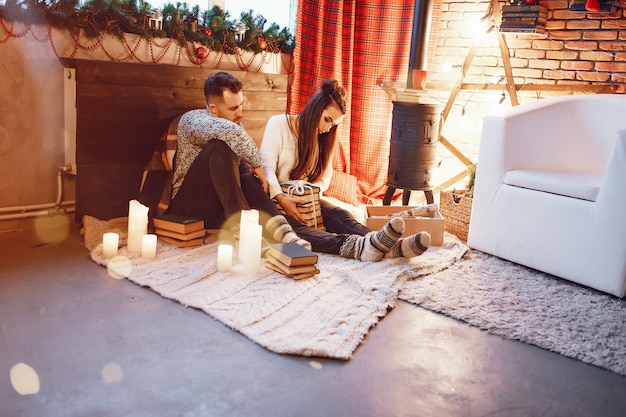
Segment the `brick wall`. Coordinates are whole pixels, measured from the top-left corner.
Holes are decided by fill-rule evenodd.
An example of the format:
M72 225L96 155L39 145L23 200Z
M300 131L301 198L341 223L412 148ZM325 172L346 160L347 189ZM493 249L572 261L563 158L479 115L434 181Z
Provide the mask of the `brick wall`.
M511 66L520 104L556 95L598 93L603 84L609 93L626 93L626 18L624 12L626 1L622 1L615 14L576 12L570 11L568 0L539 0L548 10L545 34L504 34L509 49ZM505 73L496 30L485 34L489 22L480 19L489 11L490 1L437 0L427 64L428 74L428 95L424 101L446 105L455 82L462 76L462 66L473 43L478 42L475 56L466 72L464 83L470 84L473 88L461 89L444 124L443 136L472 161L476 161L483 117L487 114L497 113L511 106L509 96L505 94L503 78ZM446 183L455 175L465 171L465 165L444 146L440 146L439 155L440 166L435 183L446 184L441 188L463 187L464 179L452 185ZM499 8L509 2L499 1ZM554 91L559 88L572 90Z

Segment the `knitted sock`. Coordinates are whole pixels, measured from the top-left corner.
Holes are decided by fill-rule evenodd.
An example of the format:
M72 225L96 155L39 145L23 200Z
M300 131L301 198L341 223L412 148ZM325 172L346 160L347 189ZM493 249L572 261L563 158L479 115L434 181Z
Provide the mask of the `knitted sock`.
M391 220L377 232L372 231L364 236L354 235L349 235L340 248L339 254L344 257L369 262L376 262L381 260L387 254L400 238L405 228L404 220L401 218L395 218Z
M424 231L405 238L400 238L394 247L388 252L388 257L400 257L411 258L423 254L430 246L431 237L429 233Z
M293 230L291 226L283 215L275 215L268 220L265 226L272 236L277 242L286 243L292 242L311 250L312 248L309 242L299 237Z

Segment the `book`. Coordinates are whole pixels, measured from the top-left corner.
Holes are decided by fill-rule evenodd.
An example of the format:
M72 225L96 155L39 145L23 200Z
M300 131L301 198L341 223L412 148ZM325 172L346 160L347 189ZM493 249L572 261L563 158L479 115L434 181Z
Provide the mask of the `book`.
M317 212L318 216L321 212L321 206L318 199L315 201L310 201L306 203L302 204L297 204L299 210L302 214L309 213L313 213Z
M204 243L203 238L199 238L187 240L181 240L167 236L159 235L159 239L178 247L190 247L199 246Z
M503 14L501 22L529 21L537 22L544 23L548 20L545 17L539 16L536 14L529 14L527 15L510 16L504 15Z
M187 233L181 233L166 229L156 228L155 233L159 236L166 236L174 238L180 240L189 240L204 237L205 233L205 228Z
M175 214L164 214L153 219L155 228L163 229L184 234L204 229L204 221L202 220Z
M595 10L591 10L587 9L587 0L570 0L569 7L569 11L575 12L596 13L609 13L613 14L616 13L619 6L619 1L605 0L600 0L599 5L599 9Z
M544 30L544 27L539 25L535 25L529 24L531 25L521 24L510 24L506 25L501 25L500 27L500 31L516 31L517 29L526 30L535 30L537 31Z
M509 25L515 25L534 26L543 26L543 23L535 20L514 20L506 21L502 20L501 26L504 25L505 27Z
M524 28L544 28L544 26L539 24L534 23L514 22L516 23L511 22L512 23L503 23L499 26L502 28L515 28L519 27Z
M311 212L306 212L300 211L300 213L304 219L309 220L313 220L317 218L319 222L323 222L323 218L320 211L318 209L317 212L309 211Z
M314 228L318 230L326 230L324 225L323 222L323 218L320 216L316 217L307 219L305 217L305 224L310 227Z
M518 18L526 19L533 18L546 20L547 18L547 14L532 12L506 12L502 13L502 20L513 19L520 19Z
M547 13L548 9L545 6L537 4L532 5L503 5L501 9L502 12L532 12Z
M500 28L499 32L503 33L522 34L545 34L545 29L541 28L535 28L529 27L527 28Z
M279 260L284 264L288 266L295 266L315 264L318 260L318 255L304 247L292 242L288 243L279 243L270 245L268 252L268 256L270 255Z
M286 275L296 275L306 273L315 272L319 272L317 268L316 263L309 264L296 266L289 266L285 264L276 258L272 254L268 254L266 259L266 263L276 267L272 268Z
M313 276L319 273L320 271L316 269L315 271L302 273L298 274L287 274L283 273L280 269L273 265L273 264L266 262L265 266L268 268L280 273L291 278L296 280L308 278Z
M319 195L317 199L301 204L297 204L298 211L300 212L304 219L307 226L315 228L319 230L326 230L326 229L323 223L323 217L321 211L321 206L319 202ZM279 203L275 201L276 206L281 214L287 214L283 208ZM308 198L307 196L302 198Z

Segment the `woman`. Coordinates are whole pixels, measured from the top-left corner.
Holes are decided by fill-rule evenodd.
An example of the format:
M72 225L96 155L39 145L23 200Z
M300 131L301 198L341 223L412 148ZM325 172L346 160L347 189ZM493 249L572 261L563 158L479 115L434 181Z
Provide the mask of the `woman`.
M422 254L430 246L430 234L422 232L404 239L400 237L404 231L404 220L400 217L394 218L376 233L359 222L348 211L334 205L324 199L320 200L321 211L326 232L304 225L304 219L297 209L297 204L307 203L303 198L286 196L279 185L292 180L303 180L320 187L322 192L328 188L332 174L332 159L337 139L337 126L344 118L347 111L346 93L336 80L328 80L322 83L321 89L308 101L301 113L297 115L275 115L268 121L261 144L260 151L271 197L284 209L288 221L298 236L310 242L314 251L332 254L338 254L347 258L365 261L379 261L387 256L410 258Z

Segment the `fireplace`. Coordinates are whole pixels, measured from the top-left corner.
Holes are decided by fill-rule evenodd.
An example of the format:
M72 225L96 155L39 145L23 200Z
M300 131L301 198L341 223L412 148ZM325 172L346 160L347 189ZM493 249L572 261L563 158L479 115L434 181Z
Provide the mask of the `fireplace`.
M402 205L408 205L412 190L424 190L427 203L434 203L432 178L436 163L436 149L439 139L441 124L441 106L410 102L394 101L387 184L388 188L384 196L383 205L389 205L396 189L403 189Z

